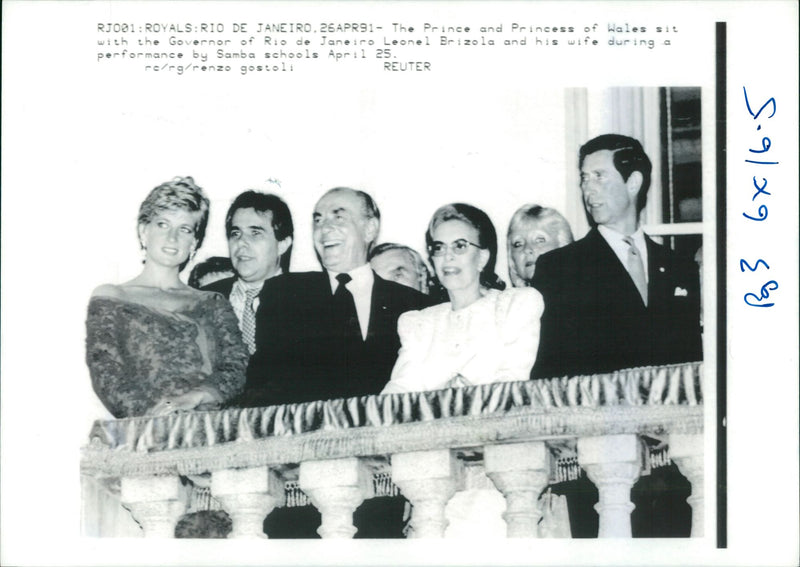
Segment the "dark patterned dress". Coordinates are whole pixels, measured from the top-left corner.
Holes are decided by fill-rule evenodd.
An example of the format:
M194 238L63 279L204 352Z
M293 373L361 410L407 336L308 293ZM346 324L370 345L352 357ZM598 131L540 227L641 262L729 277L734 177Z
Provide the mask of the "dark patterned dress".
M236 317L229 303L219 294L207 293L181 310L168 311L121 299L94 296L89 303L87 322L86 357L94 390L107 409L117 418L143 415L164 397L173 397L202 386L216 387L224 400L231 400L243 390L249 354L242 340Z

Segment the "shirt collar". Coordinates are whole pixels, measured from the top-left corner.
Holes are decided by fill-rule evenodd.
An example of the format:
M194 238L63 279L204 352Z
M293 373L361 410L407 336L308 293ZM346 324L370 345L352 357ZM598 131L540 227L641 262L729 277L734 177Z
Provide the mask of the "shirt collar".
M598 225L598 230L600 234L607 243L621 263L627 268L627 263L629 247L624 241L625 235L602 225ZM638 250L643 263L645 275L645 279L649 282L649 272L648 268L649 264L647 244L643 230L640 226L633 234L629 235L633 240L634 244Z
M260 282L246 282L237 277L233 285L232 292L236 291L241 293L244 295L248 289L261 289L267 280L277 276L282 275L282 269L278 268L280 269L272 276Z
M603 225L598 225L598 230L605 240L613 247L620 245L625 245L623 239L626 235L623 234ZM646 249L646 243L643 230L640 225L635 232L629 235L633 240L639 250Z

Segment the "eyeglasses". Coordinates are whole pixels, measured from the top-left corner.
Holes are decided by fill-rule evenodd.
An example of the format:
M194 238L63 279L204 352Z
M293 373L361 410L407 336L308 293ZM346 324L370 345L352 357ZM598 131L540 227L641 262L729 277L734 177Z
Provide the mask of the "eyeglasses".
M434 241L432 244L428 246L428 251L432 256L437 257L445 255L448 249L452 250L453 254L458 255L462 255L466 253L469 246L473 246L477 248L481 249L482 247L465 239L458 239L449 244L439 241Z

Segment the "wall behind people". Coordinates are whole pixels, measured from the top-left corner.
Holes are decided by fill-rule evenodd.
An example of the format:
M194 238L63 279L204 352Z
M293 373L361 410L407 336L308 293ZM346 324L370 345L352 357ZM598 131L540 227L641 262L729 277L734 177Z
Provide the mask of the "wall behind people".
M112 114L108 128L129 133L115 145L98 149L105 165L89 175L101 193L109 181L97 179L101 174L114 175L110 168L131 170L115 183L115 207L102 217L110 229L123 223L127 195L162 178L192 174L207 191L212 203L207 244L196 262L213 255L228 255L223 226L224 214L233 198L244 189L252 188L281 195L291 208L296 227L291 270L319 270L310 236L312 207L324 190L341 185L361 188L373 194L383 213L379 242L396 241L424 252L425 219L442 203L460 201L484 208L498 227L503 225L521 203L534 202L563 211L578 239L588 230L575 175L576 148L589 136L615 130L642 138L647 149L658 159L658 142L647 132L628 124L658 124L658 108L637 101L650 101L658 89L567 89L542 89L529 85L507 85L505 96L473 89L468 97L454 96L454 85L422 91L412 85L377 83L368 89L333 89L318 97L288 89L265 93L257 89L231 92L201 104L179 98L163 102L163 112ZM123 254L125 231L108 232L104 269L133 275L139 268ZM126 156L145 155L148 168L133 168ZM499 254L498 274L507 275L505 254ZM153 139L162 139L169 149L162 151L153 150ZM572 111L576 104L583 105L578 119ZM644 222L654 222L647 207Z
M444 203L458 201L472 203L486 210L498 226L503 225L520 204L533 200L563 208L564 199L563 92L559 89L518 94L514 105L499 104L495 96L479 92L461 100L446 89L419 90L401 85L382 86L353 95L353 91L332 89L325 97L297 97L297 92L274 91L260 104L264 91L238 91L209 104L193 106L191 100L167 101L159 115L116 116L108 127L131 132L123 151L109 149L101 160L112 160L118 170L126 169L122 185L116 183L118 204L101 220L107 227L99 269L120 271L120 280L138 269L137 257L125 256L127 233L124 212L133 206L129 193L137 194L162 177L191 174L206 190L212 202L207 241L199 260L207 256L227 254L223 225L225 211L235 195L248 187L276 193L286 200L296 221L291 270L319 270L311 239L311 214L315 201L330 187L343 185L366 189L374 196L382 211L381 241L401 242L423 252L426 224L433 211ZM148 168L135 168L125 156L139 151L135 139L171 137L169 152L147 151ZM506 274L504 253L498 261L498 273ZM547 129L540 128L542 113L550 116ZM170 116L170 124L163 124L162 116Z

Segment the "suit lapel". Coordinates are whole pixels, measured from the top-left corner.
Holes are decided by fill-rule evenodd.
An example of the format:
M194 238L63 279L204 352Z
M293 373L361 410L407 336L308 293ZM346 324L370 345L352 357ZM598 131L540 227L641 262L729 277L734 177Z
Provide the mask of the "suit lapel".
M316 275L305 292L296 299L302 303L304 308L307 312L311 313L310 318L329 329L331 333L334 333L337 325L332 293L328 273L323 271Z
M387 295L384 280L373 271L374 278L371 296L371 301L370 316L367 333L366 341L369 341L377 335L379 330L385 327L385 322L388 309L387 302Z
M645 235L648 253L648 292L650 305L663 305L665 300L670 296L671 266L666 249Z
M318 300L329 304L329 299L332 297L333 293L331 289L330 279L327 271L323 271L315 278L314 285L315 297L320 298Z
M591 243L594 247L589 262L597 262L597 281L593 283L596 289L604 290L627 306L637 305L644 309L644 304L640 295L627 270L608 243L597 230L593 229L591 233L592 239Z

